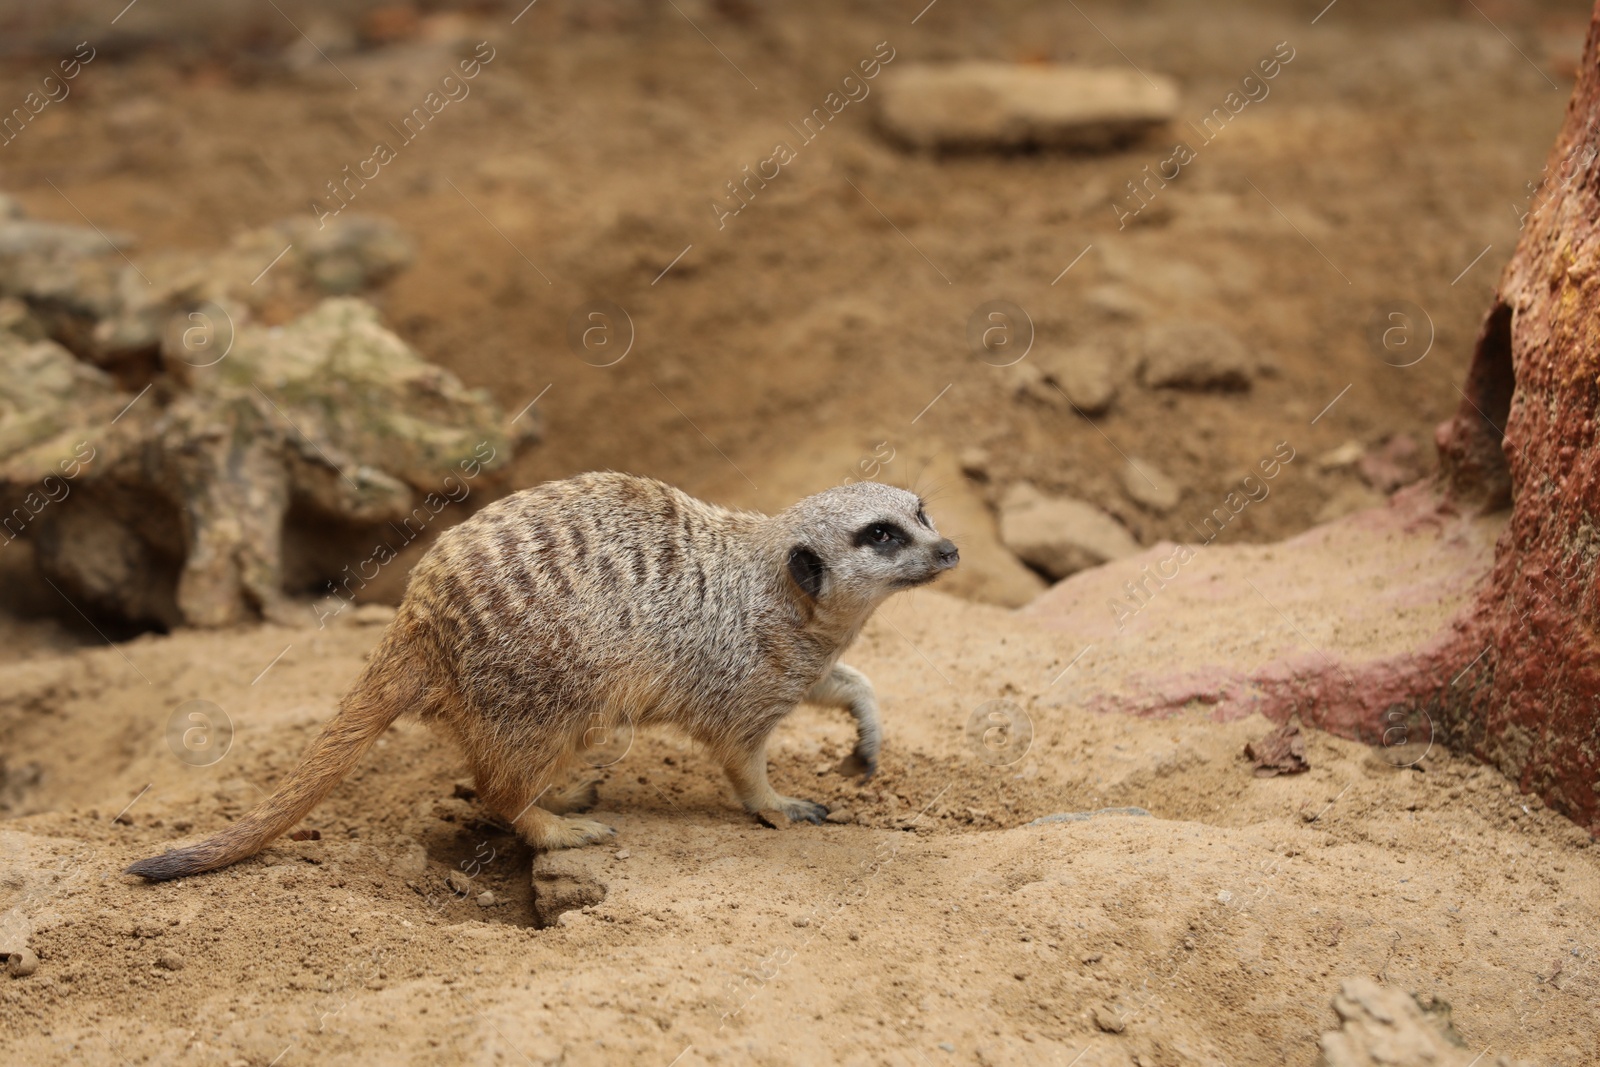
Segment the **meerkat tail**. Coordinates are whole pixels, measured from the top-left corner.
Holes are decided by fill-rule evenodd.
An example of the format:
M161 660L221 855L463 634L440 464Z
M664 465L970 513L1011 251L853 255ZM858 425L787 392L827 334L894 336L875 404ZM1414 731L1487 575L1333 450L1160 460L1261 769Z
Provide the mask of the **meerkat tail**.
M309 747L299 763L270 798L222 832L198 844L142 859L124 870L152 881L171 880L221 868L257 853L296 824L351 771L374 742L404 711L422 711L431 700L427 669L417 660L411 640L399 637L404 625L397 617L337 713Z

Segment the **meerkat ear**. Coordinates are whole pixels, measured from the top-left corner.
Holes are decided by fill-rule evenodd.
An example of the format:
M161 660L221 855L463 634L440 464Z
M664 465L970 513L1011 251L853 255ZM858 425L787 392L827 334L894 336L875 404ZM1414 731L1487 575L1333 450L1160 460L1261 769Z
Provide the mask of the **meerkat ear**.
M808 595L814 599L820 597L823 591L826 575L826 567L822 559L813 550L801 545L791 548L787 564L788 572L797 585Z

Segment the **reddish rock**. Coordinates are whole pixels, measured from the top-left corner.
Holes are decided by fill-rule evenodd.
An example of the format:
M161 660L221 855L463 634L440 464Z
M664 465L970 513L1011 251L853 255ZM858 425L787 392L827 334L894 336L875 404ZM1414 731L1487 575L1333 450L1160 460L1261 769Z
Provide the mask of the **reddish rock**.
M1436 697L1437 715L1452 742L1470 749L1591 831L1600 830L1600 653L1595 636L1600 616L1595 564L1600 542L1593 515L1600 503L1600 453L1595 450L1595 423L1600 392L1600 171L1593 163L1600 134L1600 12L1596 6L1574 94L1525 224L1480 335L1459 410L1436 434L1449 495L1460 507L1484 509L1511 502L1511 518L1497 545L1492 573L1460 629L1453 654L1471 672Z

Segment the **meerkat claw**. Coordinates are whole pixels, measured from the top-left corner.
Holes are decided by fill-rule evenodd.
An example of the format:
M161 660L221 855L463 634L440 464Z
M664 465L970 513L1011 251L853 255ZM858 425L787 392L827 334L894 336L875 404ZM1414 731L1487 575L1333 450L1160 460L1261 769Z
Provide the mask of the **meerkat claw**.
M820 825L824 820L829 810L826 806L819 803L797 798L787 798L780 809L793 822L805 821L814 825Z

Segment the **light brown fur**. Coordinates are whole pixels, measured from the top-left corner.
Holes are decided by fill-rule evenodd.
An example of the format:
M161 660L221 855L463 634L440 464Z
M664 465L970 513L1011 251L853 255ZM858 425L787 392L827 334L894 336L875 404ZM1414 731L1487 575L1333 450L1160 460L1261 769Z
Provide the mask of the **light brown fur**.
M585 768L595 732L628 726L672 725L701 743L720 762L746 810L817 822L826 811L819 803L777 795L767 780L765 749L770 731L802 700L849 709L859 725L851 769L872 774L880 742L876 702L866 677L837 660L879 603L896 590L928 582L959 559L954 545L937 534L914 493L868 482L826 490L772 517L708 505L656 480L601 472L544 484L499 501L443 535L412 572L403 604L340 710L271 800L206 842L137 862L127 870L157 881L215 869L253 854L294 825L349 772L378 735L403 712L415 711L456 739L474 772L479 795L536 848L570 847L598 840L614 832L595 820L566 816L595 803L591 781L556 789Z

